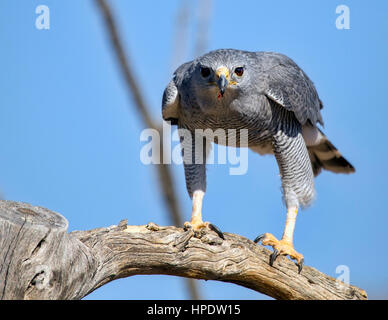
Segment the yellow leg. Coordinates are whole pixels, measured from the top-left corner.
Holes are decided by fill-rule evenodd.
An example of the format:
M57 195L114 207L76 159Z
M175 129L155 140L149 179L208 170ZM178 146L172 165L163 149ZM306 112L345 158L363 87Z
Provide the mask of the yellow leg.
M298 209L296 208L289 208L291 209L287 210L287 214L284 232L282 238L282 240L292 245L293 241L293 236L297 214Z
M192 206L192 212L191 221L189 222L185 222L185 228L189 227L193 228L194 231L198 231L203 228L208 226L208 223L204 223L202 220L202 204L204 195L204 191L198 190L193 193Z

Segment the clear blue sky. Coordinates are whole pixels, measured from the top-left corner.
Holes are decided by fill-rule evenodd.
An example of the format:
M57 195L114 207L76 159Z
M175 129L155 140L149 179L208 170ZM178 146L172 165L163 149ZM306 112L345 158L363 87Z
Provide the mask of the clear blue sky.
M108 226L128 217L129 224L145 224L150 221L163 225L170 223L154 178L154 169L139 162L141 124L129 100L98 11L92 0L41 0L37 1L1 0L0 8L0 191L6 199L40 205L61 213L69 220L69 231ZM357 169L356 174L346 176L325 172L316 179L318 197L313 206L298 215L294 240L296 249L304 254L306 263L336 278L337 265L347 265L350 270L350 282L366 290L371 298L388 298L387 249L385 245L388 221L387 210L387 98L388 1L237 1L216 0L213 5L210 25L208 49L233 48L256 51L277 51L288 55L300 65L314 82L324 105L325 133ZM226 231L240 234L251 239L266 231L281 237L285 220L285 209L282 203L277 165L273 157L262 157L250 152L248 174L241 176L228 176L228 166L210 166L208 170L208 189L204 204L204 217ZM161 120L160 104L163 91L171 76L173 36L179 1L122 1L112 1L125 42L133 61L139 83L146 93L155 119ZM87 298L100 299L184 299L188 297L182 280L176 277L160 276L137 276L115 281L95 291ZM261 299L265 297L253 291L234 285L210 281L198 281L204 298L225 299ZM185 188L182 166L173 166L186 221L190 218L191 204ZM192 58L196 31L197 1L190 1L190 24L185 61ZM50 30L35 29L35 7L45 3L50 9ZM350 9L350 30L337 30L335 8L346 3Z

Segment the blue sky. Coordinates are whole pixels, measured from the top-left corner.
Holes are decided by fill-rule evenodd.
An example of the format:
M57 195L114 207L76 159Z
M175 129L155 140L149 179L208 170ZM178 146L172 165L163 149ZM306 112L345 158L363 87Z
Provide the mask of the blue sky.
M63 214L69 221L69 231L108 226L128 217L129 224L145 224L150 221L163 225L170 223L154 178L154 168L142 164L138 157L143 144L139 138L143 127L128 96L99 13L92 0L41 0L37 1L1 0L0 5L0 151L0 191L4 198L43 206ZM316 179L317 199L313 206L298 215L294 239L295 248L305 255L305 263L337 278L336 266L347 265L350 271L350 282L366 290L370 298L388 298L387 250L385 246L388 221L386 205L387 193L387 104L384 95L387 91L388 2L384 1L241 1L217 0L212 5L208 49L233 48L255 51L276 51L286 54L299 64L314 82L324 106L325 133L357 170L354 175L338 175L325 172ZM270 232L280 237L284 227L285 211L281 198L278 169L274 158L249 153L249 169L246 175L230 176L226 165L211 165L208 170L208 187L203 210L204 218L216 224L224 231L237 233L252 239L263 232ZM161 121L161 95L171 76L175 23L180 1L112 1L126 48L130 54L138 82L143 89L155 119ZM92 299L188 299L184 283L180 278L167 276L137 276L108 283L87 297ZM202 297L210 299L261 299L266 297L255 292L235 285L209 281L199 281ZM182 166L174 165L173 171L186 221L191 216L191 202L186 192ZM192 59L197 27L198 1L190 1L189 28L185 60ZM45 3L50 9L50 30L38 30L35 26L35 7ZM350 30L337 30L335 7L344 3L350 7Z

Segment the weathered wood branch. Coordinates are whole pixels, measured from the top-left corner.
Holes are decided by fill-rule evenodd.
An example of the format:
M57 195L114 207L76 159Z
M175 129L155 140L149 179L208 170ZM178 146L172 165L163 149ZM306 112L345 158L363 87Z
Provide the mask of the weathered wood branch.
M274 266L270 268L268 261L270 251L239 235L226 233L224 241L210 231L199 239L193 236L192 232L175 227L161 227L151 223L143 226L130 226L124 221L117 226L67 233L68 221L59 214L41 207L32 206L28 204L8 201L0 201L0 299L80 299L101 286L115 279L142 274L162 274L235 283L279 299L368 299L365 291L353 286L344 284L306 265L299 276L295 264L285 257L279 257Z

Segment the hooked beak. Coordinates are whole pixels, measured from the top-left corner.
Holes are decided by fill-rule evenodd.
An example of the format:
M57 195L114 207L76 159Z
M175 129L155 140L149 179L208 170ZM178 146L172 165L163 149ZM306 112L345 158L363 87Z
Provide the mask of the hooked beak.
M221 96L223 96L229 84L229 70L225 67L221 67L216 70L216 75L218 79L217 82L217 84L219 88Z

